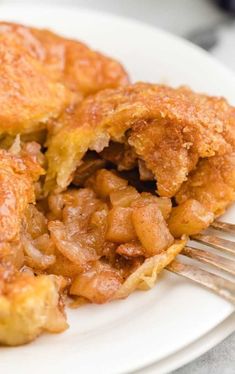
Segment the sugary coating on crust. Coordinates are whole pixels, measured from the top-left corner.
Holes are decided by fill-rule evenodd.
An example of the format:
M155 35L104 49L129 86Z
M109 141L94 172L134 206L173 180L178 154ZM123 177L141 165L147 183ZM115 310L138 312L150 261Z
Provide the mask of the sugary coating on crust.
M176 89L165 86L142 83L132 85L113 90L105 90L87 99L71 114L62 119L61 130L50 139L48 154L49 168L47 178L47 189L53 188L56 184L63 189L71 180L71 176L87 149L93 149L99 152L108 144L109 139L122 142L125 138L133 146L138 156L145 161L148 169L152 171L157 180L158 193L162 196L174 196L182 184L187 178L188 173L194 168L199 158L211 157L215 155L222 155L231 151L235 143L235 109L228 104L225 99L198 94L185 87Z
M8 36L0 35L0 128L0 134L10 134L15 135L18 133L27 133L39 130L44 128L49 119L56 118L66 107L69 103L71 98L71 93L60 83L53 80L50 76L48 69L36 59L30 56L25 49L18 43L17 39L14 40Z
M181 187L176 196L176 201L180 204L190 198L196 199L206 208L217 216L223 214L225 210L235 199L235 153L231 153L223 156L217 156L200 160L196 169L190 173L188 179Z
M67 87L73 91L78 92L84 96L106 88L114 88L128 83L128 76L121 64L114 60L102 54L91 49L84 44L80 42L62 37L50 31L27 27L22 25L2 22L0 24L0 35L7 35L13 38L17 37L21 44L30 54L30 55L46 65L49 70L50 76L59 81L63 82Z

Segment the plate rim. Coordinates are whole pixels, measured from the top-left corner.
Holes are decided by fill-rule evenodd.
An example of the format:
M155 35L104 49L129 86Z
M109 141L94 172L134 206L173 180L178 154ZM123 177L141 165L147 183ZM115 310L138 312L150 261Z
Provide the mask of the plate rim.
M155 374L157 369L157 374L167 374L184 366L192 362L203 355L223 341L228 337L235 332L235 312L233 312L227 318L210 331L206 333L202 336L187 346L164 358L151 364L144 366L132 373L135 374L143 374L140 372L144 369L146 374ZM166 362L169 360L171 362Z
M123 15L115 14L110 11L101 10L97 9L91 9L91 8L79 5L77 6L74 4L49 4L45 2L40 5L35 3L31 3L24 0L19 3L17 0L8 0L8 3L0 3L0 8L10 8L11 6L18 7L19 10L23 7L39 9L47 8L52 10L56 8L62 11L71 11L69 10L80 11L87 13L91 13L94 15L98 14L102 16L115 18L120 21L124 21L130 23L148 28L149 30L156 31L169 38L177 40L177 42L183 44L207 58L207 59L212 61L212 63L218 65L216 66L228 74L230 74L235 80L235 72L229 67L228 67L218 60L216 58L199 46L180 36L181 35L176 35L162 28L140 20L127 16ZM1 14L0 19L1 21Z

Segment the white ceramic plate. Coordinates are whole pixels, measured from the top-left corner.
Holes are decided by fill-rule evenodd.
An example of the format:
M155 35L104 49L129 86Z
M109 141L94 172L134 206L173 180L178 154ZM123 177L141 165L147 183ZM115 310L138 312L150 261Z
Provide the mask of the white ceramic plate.
M162 374L169 373L173 370L178 368L184 365L197 358L210 349L216 345L224 339L234 331L235 321L235 313L232 313L228 318L218 325L212 330L208 333L187 346L181 350L175 353L144 368L144 374ZM143 370L139 369L141 370L136 371L135 374L143 374Z
M157 361L163 360L192 343L213 329L230 315L233 309L231 305L208 291L180 278L165 272L154 289L148 292L136 292L126 300L101 306L90 305L68 313L70 329L61 335L44 335L30 345L9 349L1 349L0 368L2 373L52 373L63 374L68 372L93 373L125 373L140 369ZM21 5L0 6L0 19L14 21L50 28L62 34L82 40L95 48L119 59L129 71L132 79L168 83L173 85L186 84L197 90L225 96L235 104L235 79L232 73L216 62L208 55L191 45L166 33L134 21L100 13L73 8ZM235 210L230 212L229 219L233 221L235 216ZM187 355L184 360L180 364L187 362Z

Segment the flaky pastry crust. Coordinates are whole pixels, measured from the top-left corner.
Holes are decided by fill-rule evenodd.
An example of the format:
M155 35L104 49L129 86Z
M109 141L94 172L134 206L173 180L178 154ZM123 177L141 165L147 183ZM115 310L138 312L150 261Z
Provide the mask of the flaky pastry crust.
M120 142L128 142L154 175L157 181L157 190L160 195L170 197L174 196L191 171L196 167L199 158L207 158L232 152L234 144L235 109L228 104L223 98L210 97L205 95L196 94L188 88L184 87L176 89L164 86L142 83L136 84L113 90L106 90L88 98L71 113L62 116L59 122L62 129L50 138L47 155L49 164L46 188L65 188L71 180L71 175L75 170L80 160L88 149L100 151L109 144L109 139Z

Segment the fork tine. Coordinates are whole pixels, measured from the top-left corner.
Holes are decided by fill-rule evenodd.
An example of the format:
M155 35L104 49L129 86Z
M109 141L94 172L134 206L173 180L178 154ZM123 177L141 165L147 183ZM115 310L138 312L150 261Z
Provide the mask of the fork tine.
M231 233L235 234L235 224L228 223L220 221L213 221L215 222L211 223L211 226L215 229L222 231Z
M231 302L235 305L235 283L214 274L201 269L193 265L184 264L178 261L174 261L166 267L172 272L173 272L183 276L200 284L210 289L227 300Z
M192 235L192 240L194 240L200 243L205 244L216 249L217 249L230 253L235 254L235 242L225 239L217 237L218 236L206 235L202 234Z
M181 253L182 254L193 259L195 259L201 262L203 262L214 266L231 274L235 275L235 261L223 257L218 255L216 255L207 251L192 247L185 247Z

